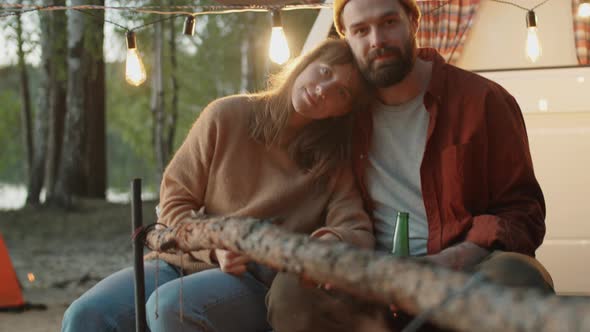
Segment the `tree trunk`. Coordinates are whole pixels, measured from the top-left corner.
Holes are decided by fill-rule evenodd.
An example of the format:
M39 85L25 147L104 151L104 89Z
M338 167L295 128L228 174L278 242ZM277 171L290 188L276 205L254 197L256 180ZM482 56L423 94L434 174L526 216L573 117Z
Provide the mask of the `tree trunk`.
M45 182L47 197L53 197L59 166L63 142L64 130L64 124L66 111L67 73L67 16L65 11L53 11L46 14L49 15L51 22L47 28L49 36L49 47L47 51L49 53L48 64L50 68L50 80L51 84L49 97L49 130L47 142L47 158L45 170L46 176ZM46 5L65 6L66 0L50 0Z
M33 158L31 172L31 179L28 189L27 204L40 204L40 192L45 182L46 188L46 194L49 200L53 196L63 138L64 117L66 112L67 56L67 17L65 11L49 11L40 13L41 37L41 49L40 82L38 102L38 108L35 118L35 122ZM65 6L65 0L46 0L43 5L50 6Z
M48 11L40 13L41 49L40 75L38 108L35 114L35 129L33 137L34 145L31 163L30 179L28 183L26 205L38 205L40 202L40 195L45 177L45 162L47 146L47 138L49 115L50 93L52 84L50 80L52 76L51 71L51 39L50 35L51 15Z
M73 196L86 196L90 194L91 182L93 190L91 194L96 194L103 185L106 174L104 151L104 65L102 50L104 19L104 12L97 11L98 19L92 18L77 11L69 11L68 16L68 57L67 112L65 120L64 144L61 156L58 175L55 188L55 202L60 206L71 207ZM87 1L74 0L71 5L89 4ZM104 5L104 1L95 1L91 4ZM90 125L90 121L98 122ZM95 55L91 52L100 52ZM96 162L98 165L89 165ZM89 144L94 145L90 149Z
M170 77L171 81L171 100L170 111L167 116L166 128L167 134L166 138L164 155L165 159L165 166L171 158L171 156L174 150L174 141L178 116L178 102L179 86L177 76L177 63L176 40L176 29L174 24L174 20L170 20L170 37L169 41L171 69ZM170 1L170 5L173 5L173 1Z
M32 116L30 91L29 84L29 76L27 70L25 59L25 53L23 49L24 40L23 39L22 18L20 14L16 18L16 28L17 46L18 64L20 79L21 107L21 125L23 137L23 141L25 160L25 173L27 184L30 185L32 177L31 173L32 169L33 149L33 144L31 120Z
M86 136L87 134L85 153L85 181L86 187L83 195L87 197L106 199L107 175L106 146L106 125L105 102L106 95L105 76L105 67L103 51L104 35L104 11L98 11L93 14L98 18L94 20L87 20L84 39L84 59L87 69L86 78L84 82L84 105ZM92 4L104 5L104 0L95 0Z
M289 233L267 221L263 222L252 218L210 217L194 216L194 220L180 223L174 227L150 231L146 236L149 247L172 252L179 250L186 252L207 248L223 248L247 255L256 261L270 266L278 270L304 274L320 283L329 283L339 289L385 304L394 304L409 313L416 315L432 309L428 319L442 327L462 331L590 331L590 301L543 294L535 290L509 288L487 283L476 274L477 278L411 259L398 258L367 250L359 250L341 242L337 243L311 239L305 235Z
M159 187L164 169L166 165L164 136L165 134L165 107L163 79L163 22L158 22L154 24L154 61L152 73L151 98L151 110L153 122L153 131L152 140L154 149L156 165L156 186Z
M255 13L244 13L245 17L246 33L245 37L242 41L241 50L241 77L240 92L245 93L256 91L256 62L257 56L256 51L257 29L250 28L256 21Z

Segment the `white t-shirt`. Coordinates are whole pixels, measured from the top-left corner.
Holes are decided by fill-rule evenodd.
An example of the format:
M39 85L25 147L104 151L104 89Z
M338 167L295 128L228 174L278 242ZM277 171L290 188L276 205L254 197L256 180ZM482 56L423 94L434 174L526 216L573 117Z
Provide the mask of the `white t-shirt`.
M427 254L428 224L421 189L420 169L425 147L427 130L429 122L429 114L426 110L423 101L424 94L420 94L412 100L401 105L391 106L377 102L373 107L373 131L372 144L369 156L369 166L367 172L367 182L369 193L375 204L374 215L377 244L377 250L391 252L397 212L409 212L409 226L410 252L412 256Z

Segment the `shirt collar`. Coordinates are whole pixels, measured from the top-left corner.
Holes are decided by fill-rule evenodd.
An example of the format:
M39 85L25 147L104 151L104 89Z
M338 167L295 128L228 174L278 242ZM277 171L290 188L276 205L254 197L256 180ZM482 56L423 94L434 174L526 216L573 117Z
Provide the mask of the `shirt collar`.
M442 98L446 84L446 74L447 64L443 57L433 48L418 48L418 57L423 60L433 62L432 74L430 80L429 84L426 91L426 95L432 96L436 102L440 102Z

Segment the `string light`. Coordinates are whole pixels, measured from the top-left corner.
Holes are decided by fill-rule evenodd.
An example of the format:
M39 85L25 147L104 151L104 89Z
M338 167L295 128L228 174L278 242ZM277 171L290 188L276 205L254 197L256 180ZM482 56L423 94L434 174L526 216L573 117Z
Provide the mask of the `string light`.
M537 30L537 21L535 13L532 10L527 12L526 20L527 28L527 37L525 47L525 52L528 59L532 62L536 62L542 54L542 50L540 42L538 37Z
M126 33L127 41L127 51L126 66L125 77L127 82L132 85L137 86L141 85L146 79L146 73L145 68L137 50L136 37L134 31L130 31Z
M527 13L526 18L527 32L527 36L525 46L525 54L528 59L533 63L537 61L540 57L542 53L541 43L540 43L537 30L537 19L534 10L547 3L550 0L544 0L540 2L532 8L528 9L522 6L512 2L504 0L491 0L491 1L504 4L510 5L526 11ZM587 0L581 0L584 1L589 1Z
M581 0L578 7L577 15L580 17L585 18L589 18L590 16L590 0Z
M280 10L271 10L272 20L272 29L270 42L269 49L269 58L274 62L278 64L284 64L290 57L290 52L287 40L283 30L281 17L280 14Z

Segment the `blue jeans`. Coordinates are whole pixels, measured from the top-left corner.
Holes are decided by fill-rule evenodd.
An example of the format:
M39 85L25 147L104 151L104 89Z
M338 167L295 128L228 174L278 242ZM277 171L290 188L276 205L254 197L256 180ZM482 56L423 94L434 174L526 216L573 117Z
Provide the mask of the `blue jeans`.
M225 273L218 269L207 270L183 277L182 284L183 293L182 300L183 320L180 319L180 290L181 282L179 269L162 261L159 262L157 302L155 290L156 261L146 261L144 267L145 273L146 309L147 321L150 331L208 331L228 332L239 331L267 331L271 329L266 319L265 295L269 289L248 272L238 277ZM62 332L120 331L135 331L134 273L131 267L117 272L102 280L71 304L64 314L62 325Z

